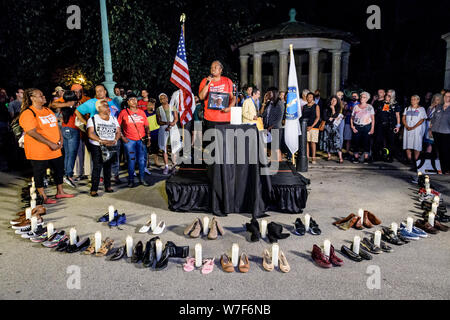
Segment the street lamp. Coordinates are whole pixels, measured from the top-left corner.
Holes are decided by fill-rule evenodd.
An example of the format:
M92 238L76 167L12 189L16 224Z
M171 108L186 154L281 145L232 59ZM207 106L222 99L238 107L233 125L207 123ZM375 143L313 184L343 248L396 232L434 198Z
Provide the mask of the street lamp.
M102 31L103 56L104 58L104 70L105 80L103 83L106 88L109 96L112 100L115 96L114 91L114 87L116 83L113 80L112 65L110 48L109 37L108 22L107 17L106 0L100 0L101 19Z

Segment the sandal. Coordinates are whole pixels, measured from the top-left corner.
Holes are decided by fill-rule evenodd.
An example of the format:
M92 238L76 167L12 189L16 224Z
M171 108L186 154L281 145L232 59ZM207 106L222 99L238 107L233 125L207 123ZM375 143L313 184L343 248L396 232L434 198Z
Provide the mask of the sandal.
M195 268L195 258L191 257L187 257L186 259L186 263L183 264L183 270L187 272L190 272L194 270Z
M211 259L206 259L203 261L203 265L201 269L201 273L204 274L208 274L212 272L214 267L214 262L215 258Z
M85 251L81 252L86 255L94 254L95 252L95 241L90 240L92 241L90 241L90 245Z
M114 243L114 240L113 240L108 237L108 238L105 239L102 244L98 251L95 255L98 257L102 257L106 255L112 247Z

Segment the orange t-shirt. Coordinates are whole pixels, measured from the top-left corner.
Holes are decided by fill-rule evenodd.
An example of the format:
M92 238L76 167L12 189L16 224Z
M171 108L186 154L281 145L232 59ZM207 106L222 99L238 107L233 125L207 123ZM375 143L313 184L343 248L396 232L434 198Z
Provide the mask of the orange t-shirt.
M60 130L58 125L58 121L54 113L49 109L44 107L40 110L36 109L34 106L29 107L35 112L36 116L29 110L26 110L22 112L19 119L19 123L25 133L35 128L37 133L54 143L57 143L60 139ZM26 158L29 160L45 160L54 159L62 156L61 149L55 150L56 151L51 150L49 146L36 140L27 134L24 135L24 146Z
M228 93L230 100L233 90L233 85L232 81L228 78L222 76L220 80L216 82L212 81L209 87L208 94L205 100L204 118L209 121L216 122L230 122L231 116L231 112L223 112L219 110L209 109L208 106L209 94L214 92L223 93ZM199 88L199 93L203 89L206 84L206 77L201 82Z

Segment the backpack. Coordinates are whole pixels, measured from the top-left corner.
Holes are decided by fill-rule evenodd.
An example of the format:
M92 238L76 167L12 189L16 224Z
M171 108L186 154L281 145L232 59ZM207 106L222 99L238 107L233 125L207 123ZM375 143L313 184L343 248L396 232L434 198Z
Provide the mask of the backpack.
M11 121L10 128L14 135L16 141L18 142L23 135L24 134L23 129L20 125L19 122L19 120L21 113L18 115ZM36 116L36 115L34 111L30 108L28 108L23 111L24 113L26 110L30 110L33 114L35 118Z

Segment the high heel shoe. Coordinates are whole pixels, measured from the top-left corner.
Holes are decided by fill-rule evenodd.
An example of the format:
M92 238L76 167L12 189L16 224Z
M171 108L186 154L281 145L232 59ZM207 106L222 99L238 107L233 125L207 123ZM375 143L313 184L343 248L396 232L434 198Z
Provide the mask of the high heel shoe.
M271 271L275 268L274 267L271 255L267 249L264 249L263 254L263 267L265 270L270 272Z
M280 250L279 253L279 265L280 271L282 271L284 273L288 273L290 271L290 267L288 263L287 259L283 252L283 251Z

